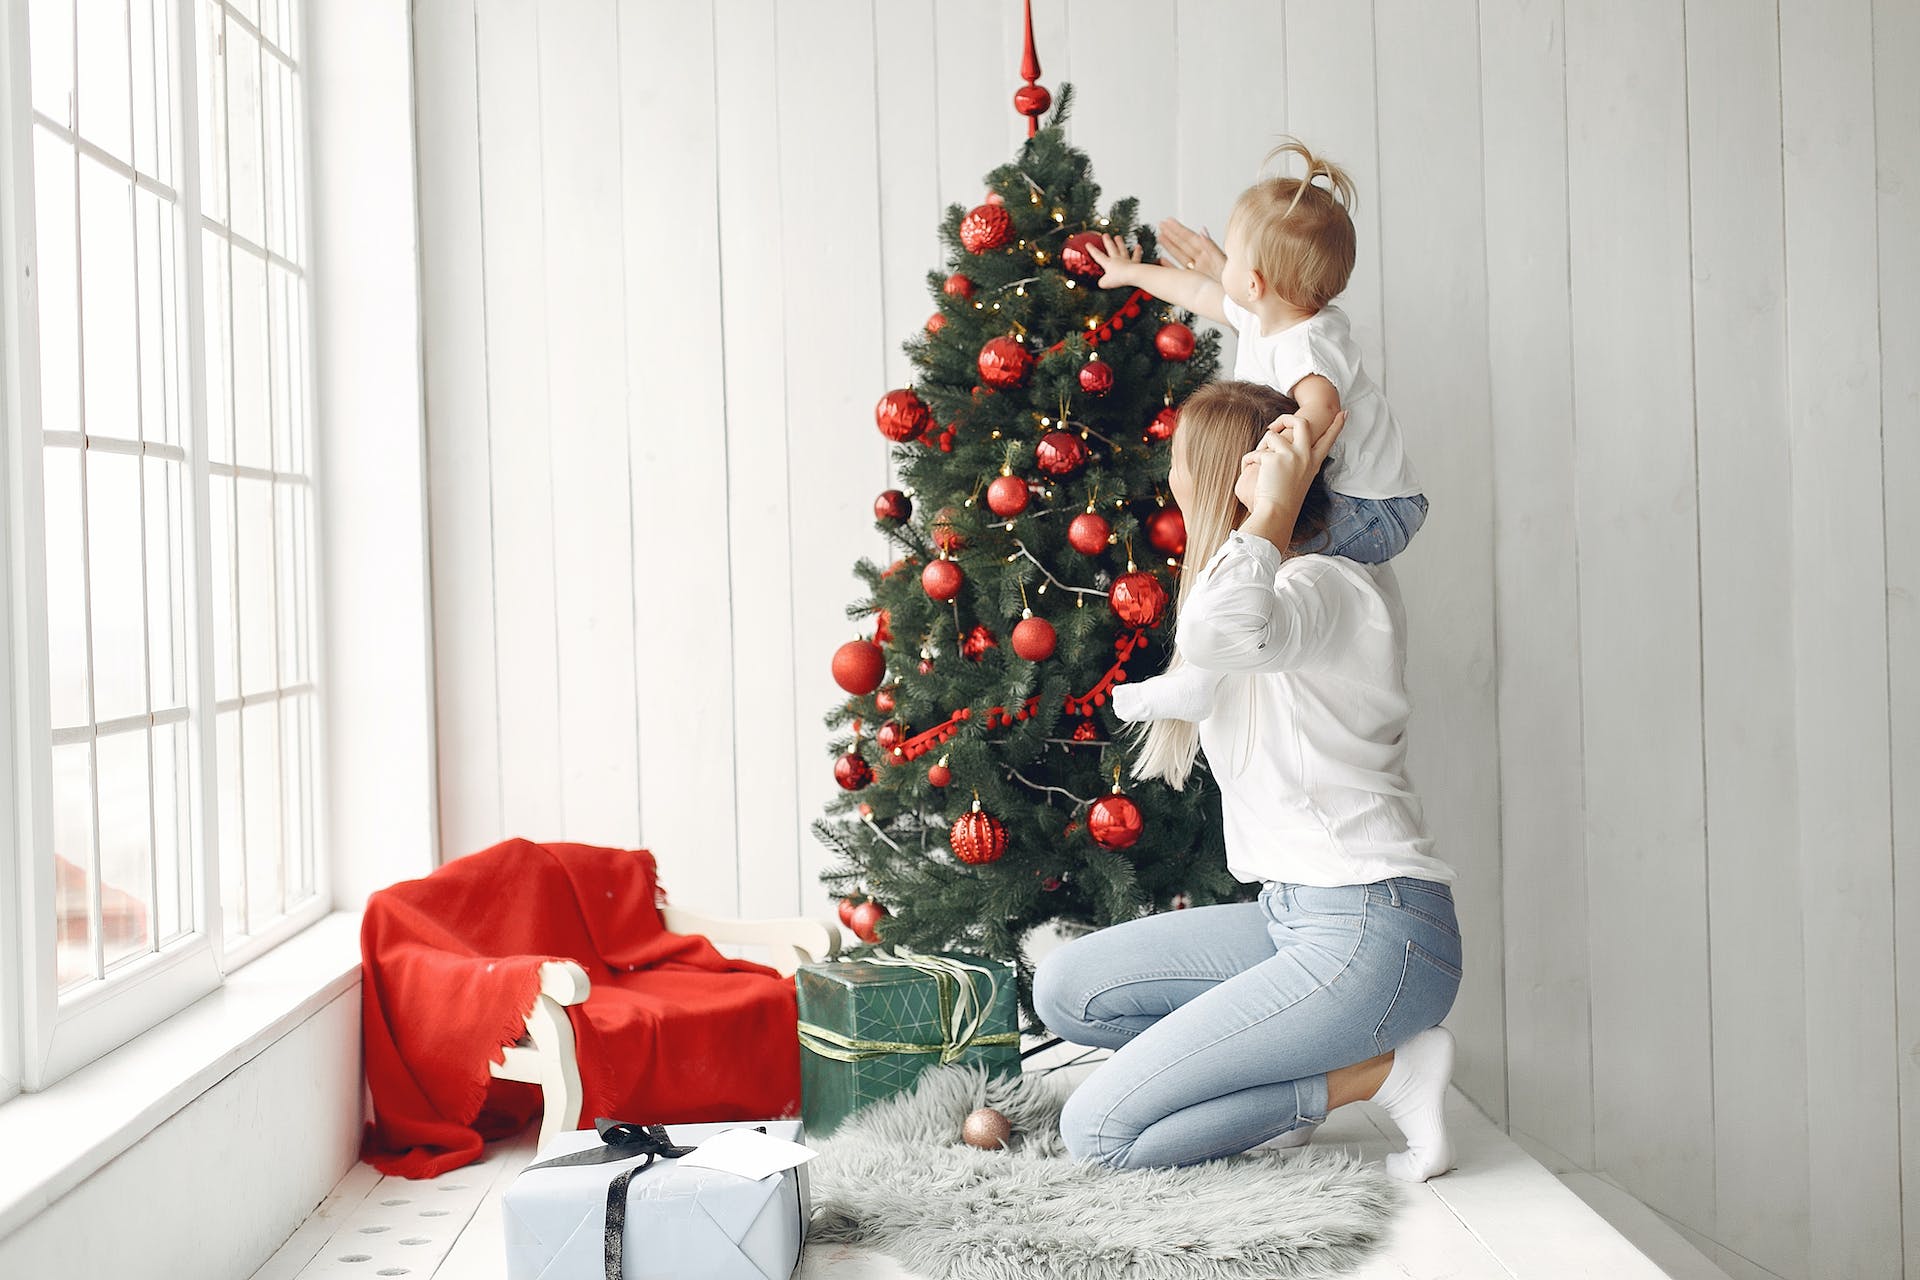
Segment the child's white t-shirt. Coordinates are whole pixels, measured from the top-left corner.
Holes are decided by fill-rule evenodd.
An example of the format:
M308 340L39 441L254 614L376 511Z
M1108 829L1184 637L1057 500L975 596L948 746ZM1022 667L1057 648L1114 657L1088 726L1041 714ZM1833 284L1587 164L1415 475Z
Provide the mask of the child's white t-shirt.
M1384 396L1366 372L1346 314L1336 305L1327 305L1306 320L1263 336L1261 319L1223 294L1224 315L1239 335L1234 377L1262 383L1291 395L1295 385L1311 373L1325 377L1337 390L1347 421L1324 470L1328 485L1335 491L1356 498L1381 499L1421 493L1405 451L1401 433Z

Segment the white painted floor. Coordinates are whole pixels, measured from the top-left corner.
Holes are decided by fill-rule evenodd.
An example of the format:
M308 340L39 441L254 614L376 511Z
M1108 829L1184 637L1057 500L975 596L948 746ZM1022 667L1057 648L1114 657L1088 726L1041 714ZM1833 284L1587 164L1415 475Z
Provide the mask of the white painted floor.
M1455 1090L1448 1103L1458 1168L1411 1191L1385 1248L1354 1274L1355 1280L1649 1280L1729 1280L1726 1274L1645 1209L1618 1192L1595 1200L1610 1208L1618 1229L1569 1185L1584 1176L1570 1171L1566 1182L1535 1160ZM366 1165L357 1165L253 1280L307 1280L320 1277L410 1276L418 1280L503 1280L499 1192L532 1157L532 1130L490 1147L486 1160L425 1182L383 1178ZM795 1280L924 1280L883 1254L835 1244L808 1248ZM1350 1147L1375 1160L1403 1145L1390 1120L1369 1102L1335 1111L1313 1141ZM1029 1070L1082 1058L1062 1072L1076 1084L1103 1058L1065 1045L1028 1059Z

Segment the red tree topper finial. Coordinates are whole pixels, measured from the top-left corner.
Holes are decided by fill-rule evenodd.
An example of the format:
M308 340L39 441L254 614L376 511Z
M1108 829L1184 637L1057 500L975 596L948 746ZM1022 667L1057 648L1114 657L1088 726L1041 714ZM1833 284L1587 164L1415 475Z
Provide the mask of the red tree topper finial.
M1029 137L1035 136L1038 128L1037 118L1051 106L1051 96L1048 90L1036 82L1041 73L1034 42L1031 7L1031 0L1025 0L1025 45L1021 67L1021 76L1027 83L1015 91L1014 102L1017 111L1028 118Z

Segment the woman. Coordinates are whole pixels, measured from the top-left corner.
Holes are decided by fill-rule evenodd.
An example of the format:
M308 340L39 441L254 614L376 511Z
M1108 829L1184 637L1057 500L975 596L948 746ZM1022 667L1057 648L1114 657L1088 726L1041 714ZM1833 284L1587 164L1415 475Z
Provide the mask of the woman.
M1166 911L1070 941L1045 957L1035 973L1034 1002L1048 1027L1068 1041L1117 1049L1067 1100L1060 1123L1070 1153L1118 1168L1190 1164L1263 1145L1300 1146L1332 1108L1365 1098L1382 1105L1407 1137L1407 1150L1386 1157L1394 1176L1420 1182L1453 1167L1442 1111L1454 1053L1453 1036L1438 1024L1454 1002L1463 964L1448 864L1435 856L1405 770L1404 614L1392 570L1310 552L1329 505L1318 471L1345 419L1337 418L1317 440L1283 393L1250 382L1205 385L1182 406L1168 482L1188 528L1188 557L1180 586L1175 657L1166 675L1114 690L1115 714L1147 726L1134 773L1183 787L1202 746L1220 788L1229 871L1242 881L1263 883L1257 902Z

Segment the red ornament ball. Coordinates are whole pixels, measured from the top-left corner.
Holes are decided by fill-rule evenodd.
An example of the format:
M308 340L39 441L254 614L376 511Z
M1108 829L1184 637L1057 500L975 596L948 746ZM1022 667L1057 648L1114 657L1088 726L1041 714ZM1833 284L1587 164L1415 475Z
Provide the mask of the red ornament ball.
M1152 574L1141 571L1131 571L1117 578L1110 589L1109 601L1114 612L1123 622L1136 627L1154 627L1161 621L1169 599L1166 590Z
M1106 549L1111 532L1110 524L1105 518L1094 512L1088 511L1077 516L1069 523L1068 540L1073 549L1091 557L1100 554Z
M1082 231L1071 236L1064 242L1059 255L1060 265L1070 273L1081 278L1092 279L1102 276L1105 272L1089 251L1089 247L1100 247L1102 243L1100 234L1092 231Z
M1189 326L1179 322L1170 322L1160 327L1155 336L1155 346L1162 357L1169 361L1187 361L1195 350L1195 336Z
M1093 804L1088 814L1088 830L1094 840L1104 848L1118 850L1127 848L1136 843L1143 831L1143 819L1138 807L1129 797L1116 792L1103 797Z
M929 767L927 778L929 783L933 786L943 788L949 785L952 779L952 773L950 767L943 763L937 763Z
M962 1128L962 1139L970 1146L987 1150L1003 1149L1009 1146L1012 1133L1012 1124L1003 1113L991 1107L982 1107L973 1111L965 1118Z
M1146 437L1151 441L1163 442L1172 439L1178 424L1178 411L1169 405L1158 412L1146 428Z
M889 489L880 494L875 500L873 510L876 519L901 523L910 518L912 511L912 502L903 491L896 489Z
M977 363L982 379L987 385L1000 388L1017 386L1024 380L1033 362L1033 357L1026 347L1014 338L1003 336L990 339L982 346Z
M896 707L896 696L893 688L881 688L875 694L875 708L881 714L891 714Z
M926 332L931 335L938 334L944 327L946 323L946 317L944 313L936 312L931 315L926 322L925 327Z
M959 236L964 247L971 253L979 254L1001 247L1013 238L1013 224L1011 216L1002 205L989 203L978 206L963 217L959 227Z
M951 560L939 559L928 563L922 573L922 585L928 596L935 600L944 602L952 599L958 594L964 581L964 574L960 567ZM923 661L923 671L930 669L930 661Z
M919 674L924 675L932 674L935 669L935 664L932 658L924 658L919 661L918 668Z
M852 915L858 904L857 900L850 896L840 898L838 905L838 916L842 923L851 927Z
M1186 543L1186 534L1183 515L1177 506L1167 506L1156 511L1146 520L1145 526L1149 541L1157 549L1170 556L1179 556L1184 554Z
M851 752L839 758L834 767L834 775L837 783L845 790L856 791L868 785L873 779L872 769L863 758L856 753Z
M1079 383L1083 391L1093 396L1103 396L1113 387L1115 376L1111 365L1093 358L1079 370Z
M1052 656L1057 647L1057 635L1053 626L1043 618L1027 617L1013 627L1011 642L1014 651L1020 658L1032 662L1040 662Z
M1084 718L1075 727L1072 734L1072 740L1081 742L1094 741L1098 736L1098 730L1092 718Z
M896 389L888 392L877 402L875 411L876 423L882 434L896 443L908 440L923 433L933 422L930 410L912 389Z
M967 633L962 642L962 653L968 660L977 662L981 660L989 649L997 647L997 639L984 624L977 624Z
M1019 515L1028 507L1030 496L1029 487L1023 478L1010 475L1001 475L988 486L986 497L987 506L996 515L1009 518Z
M1060 888L1062 882L1060 878L1055 876L1047 876L1042 882L1041 886L1044 891L1050 892L1055 891Z
M1088 447L1080 437L1068 431L1053 431L1042 437L1035 447L1035 466L1044 473L1057 478L1071 476L1088 462L1090 455Z
M932 531L932 536L936 549L950 553L961 549L966 545L964 535L954 526L959 514L952 506L942 509L936 516Z
M973 296L975 289L973 282L963 274L955 272L949 275L942 285L943 292L949 296L966 300Z
M884 751L891 752L903 741L906 735L901 726L894 722L889 721L876 732L875 741Z
M997 818L980 810L976 800L976 807L956 820L950 830L950 844L955 855L960 861L970 864L983 864L998 860L1006 851L1007 839L1005 827Z
M1038 117L1048 110L1052 102L1051 94L1045 87L1036 83L1023 85L1015 91L1013 100L1017 113L1029 117Z
M870 944L879 942L878 923L888 915L886 909L876 901L871 899L853 908L849 926L858 938Z
M885 674L885 658L880 646L869 640L850 640L836 650L832 660L832 674L835 681L842 689L857 696L873 692L879 685Z

